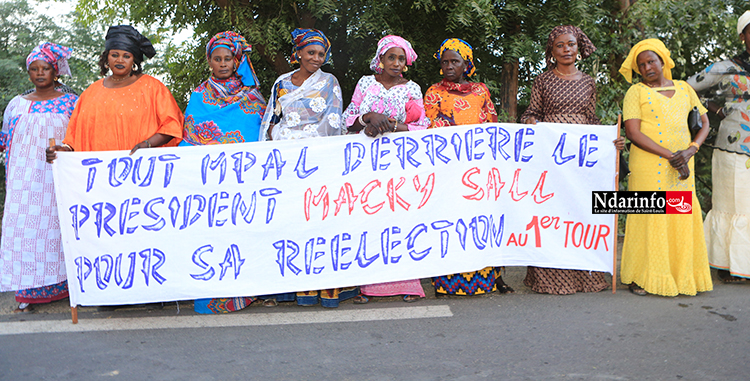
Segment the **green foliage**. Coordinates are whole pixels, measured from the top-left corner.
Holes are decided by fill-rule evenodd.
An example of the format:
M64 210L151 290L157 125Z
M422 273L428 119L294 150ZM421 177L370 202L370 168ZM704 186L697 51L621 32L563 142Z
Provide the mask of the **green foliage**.
M72 79L65 77L60 80L80 93L86 87L96 78L96 64L103 42L99 35L75 20L75 15L66 16L61 20L54 20L36 13L25 0L12 0L0 3L0 109L4 109L12 98L34 86L29 82L25 67L25 59L33 48L42 42L48 41L71 47L74 52L69 62L73 75ZM70 26L61 26L66 20Z

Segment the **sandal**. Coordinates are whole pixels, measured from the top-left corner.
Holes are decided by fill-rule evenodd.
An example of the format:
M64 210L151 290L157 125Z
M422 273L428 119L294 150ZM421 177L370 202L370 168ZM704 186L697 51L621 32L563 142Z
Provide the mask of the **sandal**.
M18 307L12 312L15 314L28 314L33 312L34 308L28 303L20 303Z
M278 301L277 303L276 299L267 299L263 301L262 305L265 307L274 307L278 306Z
M729 284L746 283L747 279L740 277L733 276L728 270L718 270L718 275L721 281L725 284Z
M497 289L500 294L514 294L515 290L504 282L502 278L503 277L497 277L495 283Z
M416 295L404 295L403 297L403 301L407 303L410 303L418 301L420 298L420 296Z
M634 294L640 296L644 296L648 294L648 292L639 286L635 283L631 283L628 287L629 291Z
M355 297L354 296L353 303L356 304L365 304L369 303L370 299L366 296L362 294L360 294Z

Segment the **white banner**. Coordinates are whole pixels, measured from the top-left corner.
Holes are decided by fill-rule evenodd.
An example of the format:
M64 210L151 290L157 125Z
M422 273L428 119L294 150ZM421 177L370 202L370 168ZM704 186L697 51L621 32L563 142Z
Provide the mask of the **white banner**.
M140 303L215 297L247 296L332 288L427 277L476 270L489 266L533 266L613 272L613 242L616 236L613 215L592 215L591 191L614 190L616 127L541 123L537 125L495 124L464 126L391 134L375 139L359 135L288 141L250 143L184 148L141 149L129 157L127 151L59 153L53 167L72 306Z

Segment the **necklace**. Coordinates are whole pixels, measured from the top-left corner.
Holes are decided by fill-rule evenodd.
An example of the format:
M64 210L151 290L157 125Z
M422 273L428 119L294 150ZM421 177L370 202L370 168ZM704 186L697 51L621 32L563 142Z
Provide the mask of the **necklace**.
M116 82L121 82L128 78L130 77L128 76L120 78L119 79L114 77L115 76L110 75L109 78L111 81Z
M558 74L565 77L572 76L578 74L578 70L576 67L576 71L573 73L569 74L565 74L556 69L558 68L556 67L552 69Z

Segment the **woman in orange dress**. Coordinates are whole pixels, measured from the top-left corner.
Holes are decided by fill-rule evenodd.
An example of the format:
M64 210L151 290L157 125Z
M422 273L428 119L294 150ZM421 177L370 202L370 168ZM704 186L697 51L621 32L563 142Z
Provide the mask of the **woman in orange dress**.
M442 81L431 86L425 94L425 113L432 122L429 128L471 124L494 123L498 120L493 101L486 85L480 82L471 82L467 79L474 75L473 48L466 42L455 37L443 41L439 49L434 56L439 62L444 77ZM500 275L500 268L488 267L478 271L434 277L432 281L437 296L454 295L476 295L493 292L498 289L501 293L513 293L513 289L504 283Z
M144 55L150 58L156 54L150 41L131 26L127 25L111 26L106 34L105 49L99 61L100 73L106 77L89 86L81 95L77 105L70 119L63 144L47 149L47 159L51 162L56 156L54 151L91 151L130 150L134 153L137 149L156 147L167 145L175 146L181 141L183 126L183 114L168 89L158 79L142 73L142 64Z
M181 140L183 128L183 115L171 93L159 80L142 73L143 55L152 58L156 53L150 41L129 25L110 26L106 36L105 50L102 54L99 63L101 75L106 77L89 86L80 96L69 122L63 144L47 148L46 153L47 161L51 163L56 157L56 151L93 151L130 150L131 154L139 149L163 146L176 146ZM100 306L99 311L112 311L120 306ZM162 304L149 304L146 308L160 308Z

